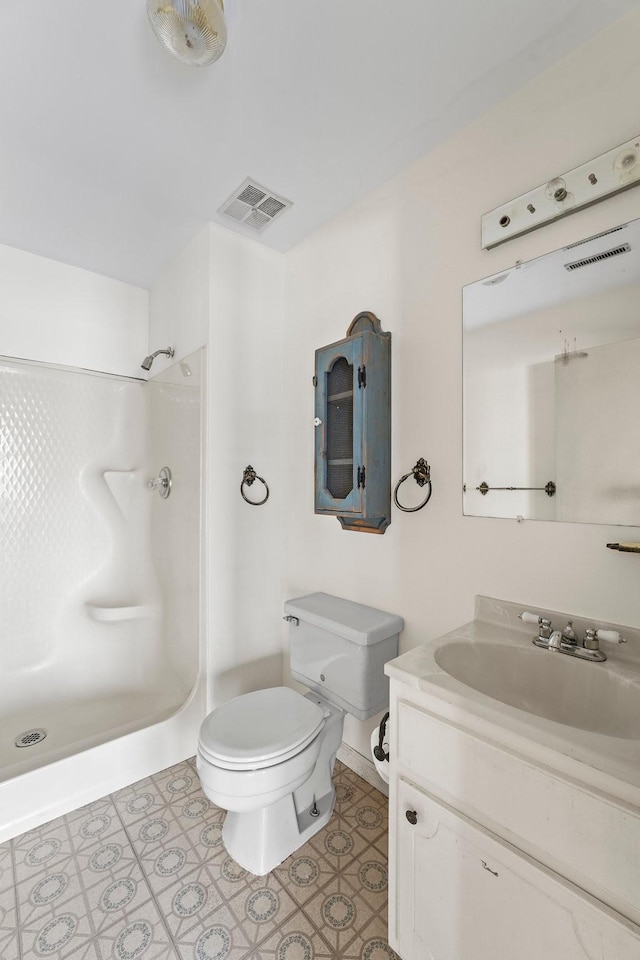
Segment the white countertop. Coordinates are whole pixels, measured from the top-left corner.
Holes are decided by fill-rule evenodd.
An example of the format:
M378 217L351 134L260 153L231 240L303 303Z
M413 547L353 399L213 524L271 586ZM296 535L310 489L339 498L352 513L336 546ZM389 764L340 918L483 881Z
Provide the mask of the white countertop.
M479 596L476 601L476 619L435 640L426 643L387 663L385 669L390 678L421 692L420 701L425 709L479 736L551 769L580 784L605 793L621 802L640 808L640 710L637 717L637 736L625 737L606 735L553 721L487 696L450 675L436 661L437 650L447 644L464 642L471 645L470 656L482 656L482 644L526 647L542 657L554 657L579 670L604 671L640 689L640 629L595 621ZM603 663L591 663L534 647L531 642L537 628L522 623L516 615L524 609L552 617L554 629L562 629L569 618L573 620L576 633L580 638L587 626L619 630L629 641L623 646L602 645L609 659ZM593 701L594 727L598 723L597 712L602 706ZM564 674L570 677L569 670L563 664Z

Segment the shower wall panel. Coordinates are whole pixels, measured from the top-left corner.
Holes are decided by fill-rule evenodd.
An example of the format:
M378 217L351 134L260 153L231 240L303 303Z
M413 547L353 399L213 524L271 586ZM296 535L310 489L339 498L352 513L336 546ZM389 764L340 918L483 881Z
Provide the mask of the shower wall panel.
M158 581L151 560L149 530L150 499L144 486L148 457L145 384L116 378L5 360L0 362L0 532L3 547L0 557L0 655L3 712L31 698L60 696L61 685L67 697L147 685L150 670L156 670L158 623L160 610ZM135 655L123 661L124 645L135 641Z
M206 687L201 666L201 435L203 368L201 352L165 371L151 383L0 358L0 734L0 841L190 756L206 706ZM148 485L163 465L171 468L175 480L170 498L164 501ZM44 737L24 736L35 729L46 732Z
M201 513L202 413L205 405L202 401L204 353L202 348L148 382L151 461L154 475L165 465L172 471L172 491L168 500L153 496L151 511L151 535L153 559L162 598L162 627L165 662L172 675L188 690L196 680L200 658L201 619L200 582L202 531Z

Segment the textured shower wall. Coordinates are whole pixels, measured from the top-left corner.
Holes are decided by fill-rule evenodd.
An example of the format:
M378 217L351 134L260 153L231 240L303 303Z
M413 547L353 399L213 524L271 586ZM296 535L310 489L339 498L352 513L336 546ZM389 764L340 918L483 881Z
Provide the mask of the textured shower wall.
M143 385L90 374L57 370L30 364L0 363L0 532L3 547L0 557L0 659L3 669L3 707L27 695L53 697L60 694L53 679L64 678L65 691L110 688L121 669L123 646L136 639L136 658L127 655L126 686L140 682L150 661L159 608L158 591L151 562L148 532L150 501L142 481L148 453L145 440L146 400ZM142 607L143 619L101 620L116 608ZM42 679L44 665L49 679L45 689ZM21 677L20 685L11 684L11 677Z

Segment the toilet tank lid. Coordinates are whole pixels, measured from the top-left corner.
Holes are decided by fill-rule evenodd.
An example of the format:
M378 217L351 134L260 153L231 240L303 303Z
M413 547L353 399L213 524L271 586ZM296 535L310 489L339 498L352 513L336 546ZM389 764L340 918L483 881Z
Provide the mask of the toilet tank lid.
M317 592L286 601L284 609L287 615L296 617L302 621L331 632L358 644L368 646L398 634L404 628L404 621L402 617L375 608L321 592Z

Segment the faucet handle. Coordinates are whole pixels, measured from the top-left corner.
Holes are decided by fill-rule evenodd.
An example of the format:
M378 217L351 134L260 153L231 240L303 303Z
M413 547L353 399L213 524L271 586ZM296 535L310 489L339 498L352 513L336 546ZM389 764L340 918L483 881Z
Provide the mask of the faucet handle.
M551 619L544 616L540 616L524 611L518 616L522 621L528 623L533 623L539 625L539 638L541 639L548 640L552 631Z
M524 610L519 616L519 619L526 623L530 623L538 625L543 629L551 630L551 619L547 617L530 613Z
M533 623L538 625L542 623L542 619L540 616L524 611L519 614L519 619L526 623Z
M585 649L595 651L599 650L599 641L603 640L614 643L625 643L628 641L621 636L619 632L614 630L587 628L585 634L583 645Z
M595 635L598 639L618 644L626 643L627 641L618 631L612 630L599 629L595 631Z

